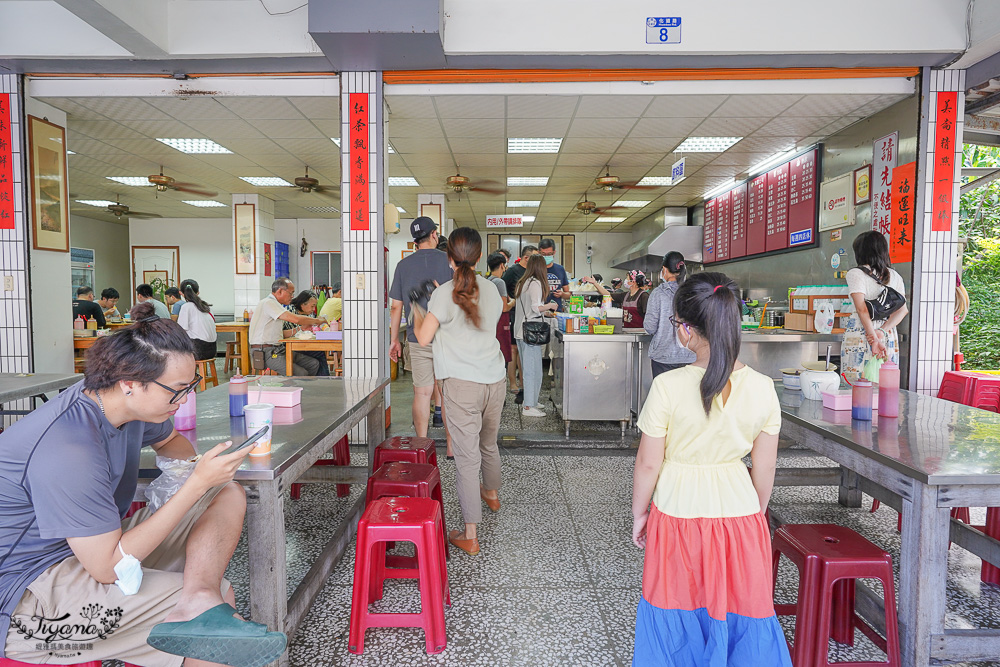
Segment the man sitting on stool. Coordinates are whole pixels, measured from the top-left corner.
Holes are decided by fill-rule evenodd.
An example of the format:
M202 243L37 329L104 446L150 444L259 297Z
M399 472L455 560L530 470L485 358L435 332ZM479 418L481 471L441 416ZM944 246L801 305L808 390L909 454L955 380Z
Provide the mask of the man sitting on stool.
M282 321L287 321L302 326L318 326L327 322L323 317L316 318L295 314L285 309L295 293L295 286L289 278L279 278L272 283L270 295L259 302L252 316L249 329L249 339L252 358L263 352L264 366L284 376L286 367L285 347L282 341ZM320 362L315 358L296 351L293 358L293 376L316 376ZM255 369L260 370L258 364L255 360L253 364Z

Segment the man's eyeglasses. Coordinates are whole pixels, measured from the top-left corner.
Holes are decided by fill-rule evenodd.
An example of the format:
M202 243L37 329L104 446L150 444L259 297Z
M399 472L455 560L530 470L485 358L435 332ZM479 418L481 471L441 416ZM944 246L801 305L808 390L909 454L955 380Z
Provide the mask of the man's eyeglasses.
M180 389L176 390L155 380L151 381L155 384L171 393L172 396L169 402L171 404L175 404L183 398L198 385L203 379L201 375L196 373L195 377L191 383Z

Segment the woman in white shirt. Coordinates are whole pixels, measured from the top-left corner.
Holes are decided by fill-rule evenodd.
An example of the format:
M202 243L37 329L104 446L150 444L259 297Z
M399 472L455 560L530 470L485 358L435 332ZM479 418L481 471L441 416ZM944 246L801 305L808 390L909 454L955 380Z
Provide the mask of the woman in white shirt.
M180 288L185 300L178 314L177 322L187 333L194 345L196 359L200 361L214 359L217 352L217 335L215 327L215 319L210 310L211 304L205 302L199 296L199 284L190 278L181 282Z
M855 313L849 317L846 324L841 355L841 363L846 377L852 381L861 375L866 359L875 358L899 364L899 353L896 326L909 313L905 303L890 314L887 319L873 321L869 315L865 301L877 298L887 286L905 297L905 288L902 278L891 266L888 244L881 232L869 231L861 234L855 239L853 246L857 267L848 271L846 277L850 295L855 307Z
M528 258L526 270L517 285L515 292L517 303L515 311L515 330L514 334L522 364L524 398L521 411L523 416L544 417L545 413L539 404L539 397L542 380L542 357L543 345L531 345L524 342L523 327L525 321L543 321L543 313L558 309L557 303L545 303L549 295L549 289L546 264L543 256L535 254Z

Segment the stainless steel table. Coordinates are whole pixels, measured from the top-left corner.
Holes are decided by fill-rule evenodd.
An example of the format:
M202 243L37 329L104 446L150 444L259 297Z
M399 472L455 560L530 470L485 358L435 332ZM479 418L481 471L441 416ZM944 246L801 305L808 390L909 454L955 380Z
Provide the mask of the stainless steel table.
M389 379L290 378L281 380L282 385L303 387L301 405L276 415L270 457L247 458L235 477L247 492L247 525L249 557L251 619L292 636L348 545L364 507L364 497L359 498L295 591L289 597L286 586L286 541L283 507L284 489L296 482L343 482L363 483L368 477L375 447L385 438L384 390ZM183 432L201 453L226 440L243 440L246 434L244 419L229 417L228 384L198 394L197 429ZM314 463L367 416L368 467L313 467ZM146 449L140 460L140 480L157 477L154 452ZM287 653L275 664L288 666Z
M849 506L860 506L862 491L902 512L903 522L899 572L898 611L904 667L965 661L990 661L1000 654L1000 629L945 629L947 564L949 539L993 564L1000 565L1000 542L975 529L950 518L951 507L1000 506L1000 415L902 390L899 418L876 418L875 422L851 421L849 412L837 412L823 408L821 402L804 400L799 392L785 391L778 385L783 414L782 435L796 441L842 465L840 503ZM859 608L876 617L885 613L881 603L868 588L858 584Z
M30 398L39 398L44 402L48 400L44 393L62 390L74 384L83 378L83 374L57 374L53 373L35 374L22 374L0 373L0 418L4 415L24 415L30 411L17 409L13 410L4 410L1 405L15 401Z

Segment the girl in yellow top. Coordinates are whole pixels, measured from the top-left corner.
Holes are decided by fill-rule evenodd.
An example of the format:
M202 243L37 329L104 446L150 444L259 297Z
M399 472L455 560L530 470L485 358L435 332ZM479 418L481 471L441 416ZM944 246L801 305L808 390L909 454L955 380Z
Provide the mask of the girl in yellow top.
M772 380L737 361L741 339L739 287L723 273L700 273L689 278L676 292L674 318L678 342L696 354L695 363L655 377L638 422L642 435L635 466L633 497L633 542L645 551L642 597L638 607L633 665L775 667L792 667L786 642L772 605L770 533L764 514L773 486L781 411ZM749 476L741 458L752 455L753 467Z

